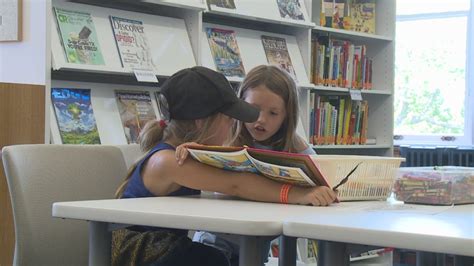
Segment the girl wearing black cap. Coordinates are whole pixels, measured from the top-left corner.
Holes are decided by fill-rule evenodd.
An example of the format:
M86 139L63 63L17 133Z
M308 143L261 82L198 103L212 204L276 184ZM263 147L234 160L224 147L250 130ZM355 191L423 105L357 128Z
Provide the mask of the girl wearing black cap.
M202 164L190 159L183 165L179 165L175 156L175 147L187 142L195 142L208 145L222 145L229 138L234 119L248 123L258 120L259 110L237 97L225 77L221 74L203 67L195 67L179 71L173 75L162 85L159 103L162 120L149 122L142 131L139 139L141 148L146 154L132 166L125 180L117 191L117 198L128 198L162 196L178 196L199 194L201 190L214 191L258 201L279 202L281 197L282 185L261 176L249 173L230 172ZM187 231L183 230L138 226L133 226L114 231L112 245L112 265L139 265L148 264L161 266L198 265L229 265L228 259L217 249L198 243L193 242L187 236ZM327 205L333 202L337 195L327 187L307 188L295 187L286 191L286 201L295 204Z
M292 77L284 70L272 65L261 65L254 68L247 74L240 87L240 98L260 109L259 118L254 122L237 121L232 146L247 146L262 149L308 154L316 154L312 147L297 134L296 130L298 119L298 99L296 85ZM194 236L194 241L205 243L223 250L233 258L237 256L238 247L235 240L226 235L215 235L208 232L199 231ZM270 247L269 241L264 251L263 257L266 261ZM186 152L180 152L182 148L180 146L177 150L182 156Z

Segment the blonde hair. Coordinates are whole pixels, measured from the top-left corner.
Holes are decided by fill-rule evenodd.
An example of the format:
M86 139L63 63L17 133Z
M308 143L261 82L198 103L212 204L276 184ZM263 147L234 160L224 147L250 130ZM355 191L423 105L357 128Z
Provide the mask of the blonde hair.
M158 120L152 120L146 123L139 136L140 149L145 154L140 158L130 167L124 180L115 193L115 198L121 198L123 193L129 182L132 175L138 164L159 142L168 140L172 138L178 144L189 142L203 143L215 134L210 131L218 116L223 114L218 113L203 119L203 126L199 128L196 125L195 120L171 120L164 128Z
M259 86L263 85L271 91L281 97L286 104L286 116L279 130L272 137L261 144L271 146L277 150L291 152L296 152L296 148L299 140L296 131L298 116L298 96L295 82L291 76L285 71L273 65L261 65L252 69L246 76L239 89L239 97L245 100L247 92ZM244 145L253 146L253 139L247 129L242 122L237 121L235 125L235 131L234 140L232 145L239 146Z

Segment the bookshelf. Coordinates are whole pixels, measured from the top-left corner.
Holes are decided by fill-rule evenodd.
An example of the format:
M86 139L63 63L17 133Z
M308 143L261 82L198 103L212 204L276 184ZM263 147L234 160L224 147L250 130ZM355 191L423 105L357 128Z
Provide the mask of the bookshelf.
M395 16L396 14L395 1L385 0L376 0L375 17L376 25L374 34L365 33L325 27L320 25L321 1L313 1L311 8L311 16L312 20L316 25L312 30L312 35L325 34L340 40L347 40L357 45L365 44L367 48L367 56L371 57L373 61L373 88L369 90L361 90L363 100L367 100L369 105L369 113L368 138L376 138L376 144L372 145L318 145L314 146L317 151L322 154L347 154L388 156L393 154L393 122L394 56ZM349 94L349 89L345 88L314 85L311 89L322 95L335 94ZM309 109L309 103L302 103Z
M113 126L120 120L107 118L114 114L112 89L125 87L132 90L142 90L155 91L159 85L141 83L136 81L131 70L121 66L108 17L110 15L140 20L144 22L156 67L156 74L161 82L168 76L182 68L200 65L215 69L214 63L205 31L207 27L231 30L235 32L245 72L257 65L267 63L265 53L261 43L261 36L266 35L284 38L296 73L300 99L301 129L309 139L310 116L310 95L312 91L322 95L349 95L350 90L346 88L317 85L311 83L311 40L313 35L324 33L332 37L366 45L368 54L373 60L373 89L361 91L362 98L369 102L369 116L368 137L376 140L376 144L366 145L315 145L316 152L324 154L392 155L393 121L394 49L395 3L389 0L377 0L376 9L376 33L371 34L324 27L319 25L321 9L320 1L301 0L302 10L306 12L304 21L279 17L277 2L269 0L252 3L248 1L235 0L236 9L227 9L214 6L209 7L202 0L178 0L110 1L78 0L71 2L63 0L52 0L52 6L68 9L89 12L94 19L106 65L84 65L67 63L61 44L53 11L51 14L51 30L50 47L52 52L50 84L47 88L65 86L91 89L100 136L103 144L123 144L124 139L109 133L118 129L120 124ZM47 114L52 142L57 143L59 134L53 111L47 98ZM232 77L228 79L234 83L240 82L242 78ZM106 109L104 100L110 98Z

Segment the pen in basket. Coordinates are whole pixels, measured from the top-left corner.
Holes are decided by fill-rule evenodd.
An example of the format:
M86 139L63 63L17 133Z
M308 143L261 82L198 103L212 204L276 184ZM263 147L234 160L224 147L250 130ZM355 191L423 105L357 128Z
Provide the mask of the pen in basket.
M351 175L352 175L362 162L359 162L345 177L344 179L343 179L335 186L333 188L334 191L337 190L338 187L346 183Z

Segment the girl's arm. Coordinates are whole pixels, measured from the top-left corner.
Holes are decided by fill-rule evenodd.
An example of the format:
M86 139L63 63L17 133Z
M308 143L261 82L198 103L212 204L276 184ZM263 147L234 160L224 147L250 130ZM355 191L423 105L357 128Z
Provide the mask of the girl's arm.
M165 195L181 186L185 186L191 188L200 190L213 191L257 201L272 202L280 202L280 192L282 185L267 178L255 174L227 171L200 163L190 158L186 159L184 164L180 165L176 162L175 152L171 150L163 150L154 154L149 160L142 174L145 185L150 191L156 195ZM295 186L290 191L288 197L289 203L296 204L307 204L327 206L334 201L336 197L336 193L327 187L320 187L304 188Z

